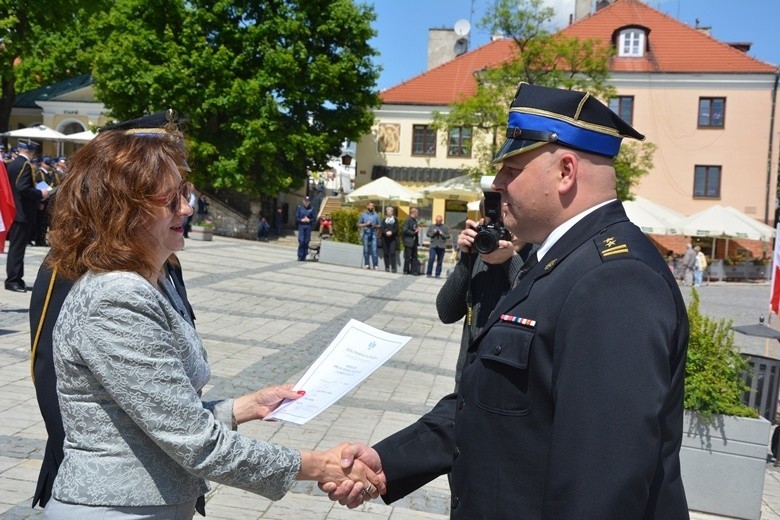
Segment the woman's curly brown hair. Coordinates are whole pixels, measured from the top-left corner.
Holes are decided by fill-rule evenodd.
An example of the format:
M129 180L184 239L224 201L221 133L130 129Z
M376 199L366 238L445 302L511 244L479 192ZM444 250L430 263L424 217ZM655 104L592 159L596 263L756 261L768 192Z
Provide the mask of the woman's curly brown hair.
M140 136L129 135L122 131L106 131L78 150L69 161L69 172L54 197L51 225L48 237L51 248L48 263L63 277L74 280L89 270L100 272L113 271L134 271L145 277L155 276L162 266L155 264L156 245L145 229L162 204L160 200L170 201L177 188L179 180L174 172L186 170L186 152L180 135Z

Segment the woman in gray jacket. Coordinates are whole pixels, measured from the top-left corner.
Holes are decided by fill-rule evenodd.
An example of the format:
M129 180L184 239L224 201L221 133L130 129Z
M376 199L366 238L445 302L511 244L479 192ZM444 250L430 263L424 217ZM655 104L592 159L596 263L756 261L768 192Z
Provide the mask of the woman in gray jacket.
M184 246L183 227L192 210L188 203L190 185L181 179L188 169L182 135L176 128L171 110L108 128L74 155L68 177L59 190L50 233L50 266L61 276L76 281L63 304L53 332L58 393L65 432L64 458L43 518L54 519L192 518L196 499L207 490L206 479L245 489L275 500L281 498L296 480L335 481L354 480L358 489L374 496L384 489L380 479L361 465L342 470L339 447L323 452L306 452L241 436L235 431L239 423L264 417L284 400L299 397L288 385L272 387L230 400L204 403L200 396L211 375L203 345L163 266L169 256Z

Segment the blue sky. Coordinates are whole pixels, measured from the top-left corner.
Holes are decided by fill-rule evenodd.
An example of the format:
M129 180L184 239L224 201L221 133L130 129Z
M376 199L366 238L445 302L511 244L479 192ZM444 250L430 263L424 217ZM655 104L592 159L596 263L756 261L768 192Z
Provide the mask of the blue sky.
M366 3L374 5L377 16L374 26L378 33L371 43L380 54L375 61L383 67L378 84L380 89L388 88L413 77L425 71L427 60L427 40L429 28L453 27L458 19L471 19L471 50L489 41L489 34L479 26L487 6L493 0L362 0ZM692 26L698 17L701 26L711 26L713 37L726 42L752 42L751 56L780 66L780 31L777 26L780 19L780 0L646 0L646 4ZM547 4L555 8L557 13L556 20L558 24L566 23L574 5L574 0L547 0Z

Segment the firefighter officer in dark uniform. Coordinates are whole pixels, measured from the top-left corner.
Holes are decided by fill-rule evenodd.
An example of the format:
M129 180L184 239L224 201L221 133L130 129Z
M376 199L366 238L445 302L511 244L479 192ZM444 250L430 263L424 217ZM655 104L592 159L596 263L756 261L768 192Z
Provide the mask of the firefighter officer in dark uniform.
M345 458L357 457L385 475L388 484L384 500L390 504L438 476L450 473L452 519L616 519L672 520L689 518L679 464L683 414L683 389L688 332L687 312L676 282L657 249L628 218L616 194L613 162L623 138L644 138L594 97L580 92L521 84L510 108L507 138L494 160L501 165L492 187L502 195L505 225L518 239L540 245L469 348L458 392L444 398L419 421L371 447L352 443L342 454ZM332 497L353 506L362 501L361 485L327 485L322 486Z
M59 172L54 168L54 162L51 157L46 156L41 159L40 163L34 173L34 180L37 187L41 181L51 188L50 193L50 199L42 202L38 207L36 218L31 235L34 245L42 247L47 245L46 240L46 235L50 222L50 206L57 187L61 181Z
M49 199L50 191L46 189L38 190L34 181L31 161L39 147L35 141L20 141L18 145L18 155L7 167L9 182L13 190L16 210L14 220L9 233L9 247L6 266L7 276L4 289L17 292L25 292L27 288L23 279L24 273L24 257L27 245L30 239L38 208L41 202Z

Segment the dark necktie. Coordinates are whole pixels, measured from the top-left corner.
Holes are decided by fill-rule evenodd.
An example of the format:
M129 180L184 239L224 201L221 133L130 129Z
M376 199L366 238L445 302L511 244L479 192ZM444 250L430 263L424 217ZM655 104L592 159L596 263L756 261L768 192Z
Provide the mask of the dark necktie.
M519 272L517 277L512 285L513 289L522 279L538 262L537 254L535 253L531 254L526 263L524 263Z

